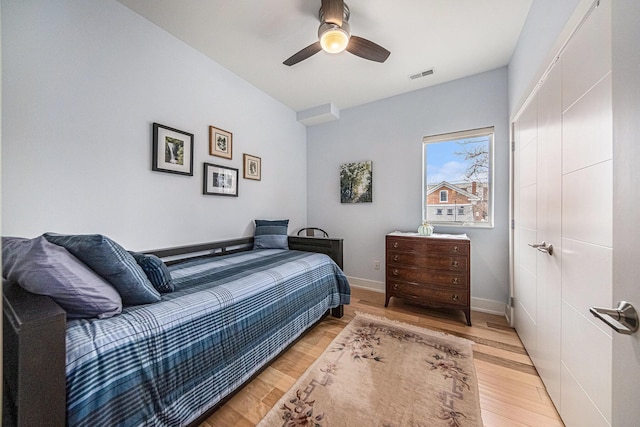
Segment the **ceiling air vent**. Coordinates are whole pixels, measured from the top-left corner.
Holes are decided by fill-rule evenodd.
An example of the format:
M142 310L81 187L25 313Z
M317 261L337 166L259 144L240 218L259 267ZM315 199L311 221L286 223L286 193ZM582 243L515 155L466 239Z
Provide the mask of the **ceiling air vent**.
M434 74L434 70L435 69L431 68L424 71L410 75L409 77L412 81L413 80L424 77Z

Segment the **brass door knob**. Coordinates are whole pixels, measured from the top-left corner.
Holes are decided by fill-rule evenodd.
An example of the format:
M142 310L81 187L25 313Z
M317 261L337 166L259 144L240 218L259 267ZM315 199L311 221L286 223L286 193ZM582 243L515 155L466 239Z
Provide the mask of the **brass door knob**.
M459 266L459 262L456 260L455 259L452 263L453 268L454 267L458 267Z
M392 272L393 275L396 276L400 273L399 272L397 269L393 269Z
M454 284L458 284L459 282L459 281L458 277L454 277L452 280L453 285Z
M459 300L459 296L457 294L453 294L452 296L452 300L454 301L458 301Z
M394 248L397 248L398 246L398 242L394 242L393 245Z

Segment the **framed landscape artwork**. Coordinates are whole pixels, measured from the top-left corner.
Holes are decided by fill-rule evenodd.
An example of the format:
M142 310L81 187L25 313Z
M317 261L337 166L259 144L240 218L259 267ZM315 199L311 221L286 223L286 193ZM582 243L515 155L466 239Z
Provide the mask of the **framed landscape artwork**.
M246 179L261 180L261 157L254 156L247 154L243 154L243 160L244 168L243 177Z
M232 133L215 127L213 126L209 126L209 141L210 155L216 156L228 159L232 159Z
M365 161L363 162L345 163L340 166L340 191L341 203L372 203L372 161Z
M238 197L238 179L239 173L238 169L224 166L207 163L204 163L204 171L203 194L208 195L216 195Z
M152 170L156 171L193 176L193 156L194 138L193 134L176 129L153 122Z

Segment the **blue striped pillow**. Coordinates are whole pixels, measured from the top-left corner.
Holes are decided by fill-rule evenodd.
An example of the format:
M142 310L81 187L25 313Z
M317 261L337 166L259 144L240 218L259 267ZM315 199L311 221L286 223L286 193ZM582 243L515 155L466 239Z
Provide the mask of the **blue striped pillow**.
M160 301L160 295L149 281L141 267L136 262L132 255L127 252L122 246L105 236L99 234L85 235L65 235L54 233L45 233L44 237L50 242L62 246L86 265L113 285L119 293L125 305L133 305L151 303Z
M132 252L131 253L138 264L143 270L149 280L158 291L162 293L169 293L175 290L171 276L167 266L160 258L152 254L147 254Z
M288 249L288 239L287 232L289 219L285 220L255 220L254 245L254 249Z

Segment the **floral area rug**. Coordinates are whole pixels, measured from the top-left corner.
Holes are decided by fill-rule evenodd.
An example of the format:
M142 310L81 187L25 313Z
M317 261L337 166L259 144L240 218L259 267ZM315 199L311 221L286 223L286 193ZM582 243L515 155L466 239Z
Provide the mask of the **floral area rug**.
M332 342L325 351L269 412L257 426L307 426L311 427L362 426L398 427L403 426L428 427L444 426L449 427L482 426L477 381L473 361L471 341L386 319L359 313Z

